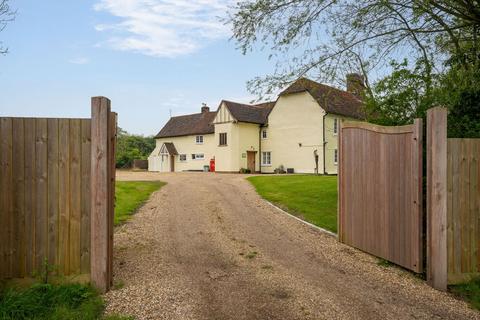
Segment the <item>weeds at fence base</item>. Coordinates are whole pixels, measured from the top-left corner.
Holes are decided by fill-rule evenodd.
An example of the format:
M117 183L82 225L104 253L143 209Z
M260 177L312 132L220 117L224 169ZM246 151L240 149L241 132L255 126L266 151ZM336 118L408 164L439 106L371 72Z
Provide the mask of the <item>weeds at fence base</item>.
M134 318L114 315L112 316L103 316L104 306L104 302L102 298L92 286L81 284L53 284L37 283L25 289L14 288L6 289L0 293L0 319L11 320L35 319L38 320L71 320L75 319L90 320L126 320Z

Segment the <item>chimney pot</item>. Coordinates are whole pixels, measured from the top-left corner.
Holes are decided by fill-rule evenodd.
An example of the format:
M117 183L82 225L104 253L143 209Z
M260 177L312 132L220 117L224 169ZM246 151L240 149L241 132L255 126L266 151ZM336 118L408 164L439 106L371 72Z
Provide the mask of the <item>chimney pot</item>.
M201 108L201 112L204 113L206 113L210 111L210 108L204 103L203 103Z
M363 76L357 73L351 73L346 75L347 91L358 97L361 97L365 89L365 85L364 78Z

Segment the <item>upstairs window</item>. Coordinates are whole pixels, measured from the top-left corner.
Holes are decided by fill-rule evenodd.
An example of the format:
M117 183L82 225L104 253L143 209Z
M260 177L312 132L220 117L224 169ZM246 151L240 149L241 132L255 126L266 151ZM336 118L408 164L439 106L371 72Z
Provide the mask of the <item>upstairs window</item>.
M267 139L267 130L262 130L262 139Z
M336 118L334 119L333 128L333 132L334 134L338 134L338 119Z
M204 136L200 135L197 135L196 138L196 144L203 144L204 140Z
M227 133L220 133L219 136L219 144L220 146L224 146L227 145Z

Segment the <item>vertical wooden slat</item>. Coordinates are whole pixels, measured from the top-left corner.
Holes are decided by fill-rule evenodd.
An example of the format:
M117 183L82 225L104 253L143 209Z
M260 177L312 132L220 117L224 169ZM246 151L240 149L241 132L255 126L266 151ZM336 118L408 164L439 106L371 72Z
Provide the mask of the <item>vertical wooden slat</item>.
M81 254L80 258L81 262L81 273L90 273L90 206L91 206L90 202L91 178L90 180L91 168L90 164L91 162L91 145L90 141L91 131L91 120L81 120L81 152L82 156L81 163L81 228L80 232L81 236Z
M36 194L36 207L35 230L35 245L36 249L35 254L35 267L37 272L41 272L46 258L47 258L47 239L48 213L47 204L48 200L47 189L47 175L48 171L47 158L47 119L36 119L36 143L35 149L36 151L35 158Z
M48 139L48 153L47 157L48 169L48 188L47 186L48 194L48 263L53 266L58 266L58 239L59 193L60 191L58 186L59 182L59 119L47 119Z
M412 221L412 228L413 232L410 234L412 246L414 249L414 255L417 259L413 263L419 268L416 270L423 270L424 268L423 263L424 259L423 246L424 242L423 233L423 161L423 119L416 119L414 123L414 131L413 135L414 139L412 159L413 172L411 188L414 190L413 197L413 201L412 205L415 209L416 215Z
M70 161L69 146L70 142L69 137L70 120L66 119L59 119L59 181L58 185L59 191L59 214L58 257L59 271L63 274L67 275L70 272L69 267L69 237L70 205Z
M25 227L25 193L24 189L25 185L25 176L24 172L25 168L24 160L25 162L24 131L24 120L20 118L13 118L13 142L12 146L13 150L12 156L13 182L13 207L14 227L13 242L14 246L13 265L13 277L20 278L25 276L25 235L24 231Z
M24 119L25 149L25 226L25 244L26 266L26 272L29 277L35 270L35 232L36 198L35 167L36 151L35 149L36 145L35 141L36 123L35 119Z
M91 141L92 148L91 161L91 256L91 282L102 292L108 291L110 281L108 273L109 235L106 231L109 227L109 214L108 201L104 201L109 198L109 168L108 149L110 105L110 101L104 97L92 97L92 104Z
M447 109L437 107L427 110L427 280L430 285L439 290L447 291L447 236L446 232L447 224L447 179L446 175L447 169Z
M108 258L108 263L109 285L112 286L113 284L113 248L114 226L115 202L115 167L116 163L115 158L116 136L117 132L117 114L112 112L111 112L109 116L109 136L108 140L109 146L108 145L109 153L109 179L110 183L109 198L108 200L109 204L109 218L108 239L109 243Z
M79 119L71 119L70 124L69 136L70 166L69 181L70 185L69 190L70 203L69 240L69 269L70 273L76 274L80 272L80 247L81 237L80 233L81 207L81 168L80 164L81 156L81 124Z
M12 278L12 241L11 237L12 233L12 210L13 212L12 185L12 118L0 118L0 136L1 134L0 148L1 152L0 157L0 169L1 167L0 186L2 192L0 192L0 216L2 223L2 234L0 234L0 240L2 243L3 252L0 263L2 266L2 274L4 278Z

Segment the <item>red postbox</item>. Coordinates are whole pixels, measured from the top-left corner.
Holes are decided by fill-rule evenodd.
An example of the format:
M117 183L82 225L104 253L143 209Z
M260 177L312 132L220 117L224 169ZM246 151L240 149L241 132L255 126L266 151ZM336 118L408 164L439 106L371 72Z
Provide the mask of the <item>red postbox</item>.
M212 158L210 161L210 172L215 172L215 158Z

